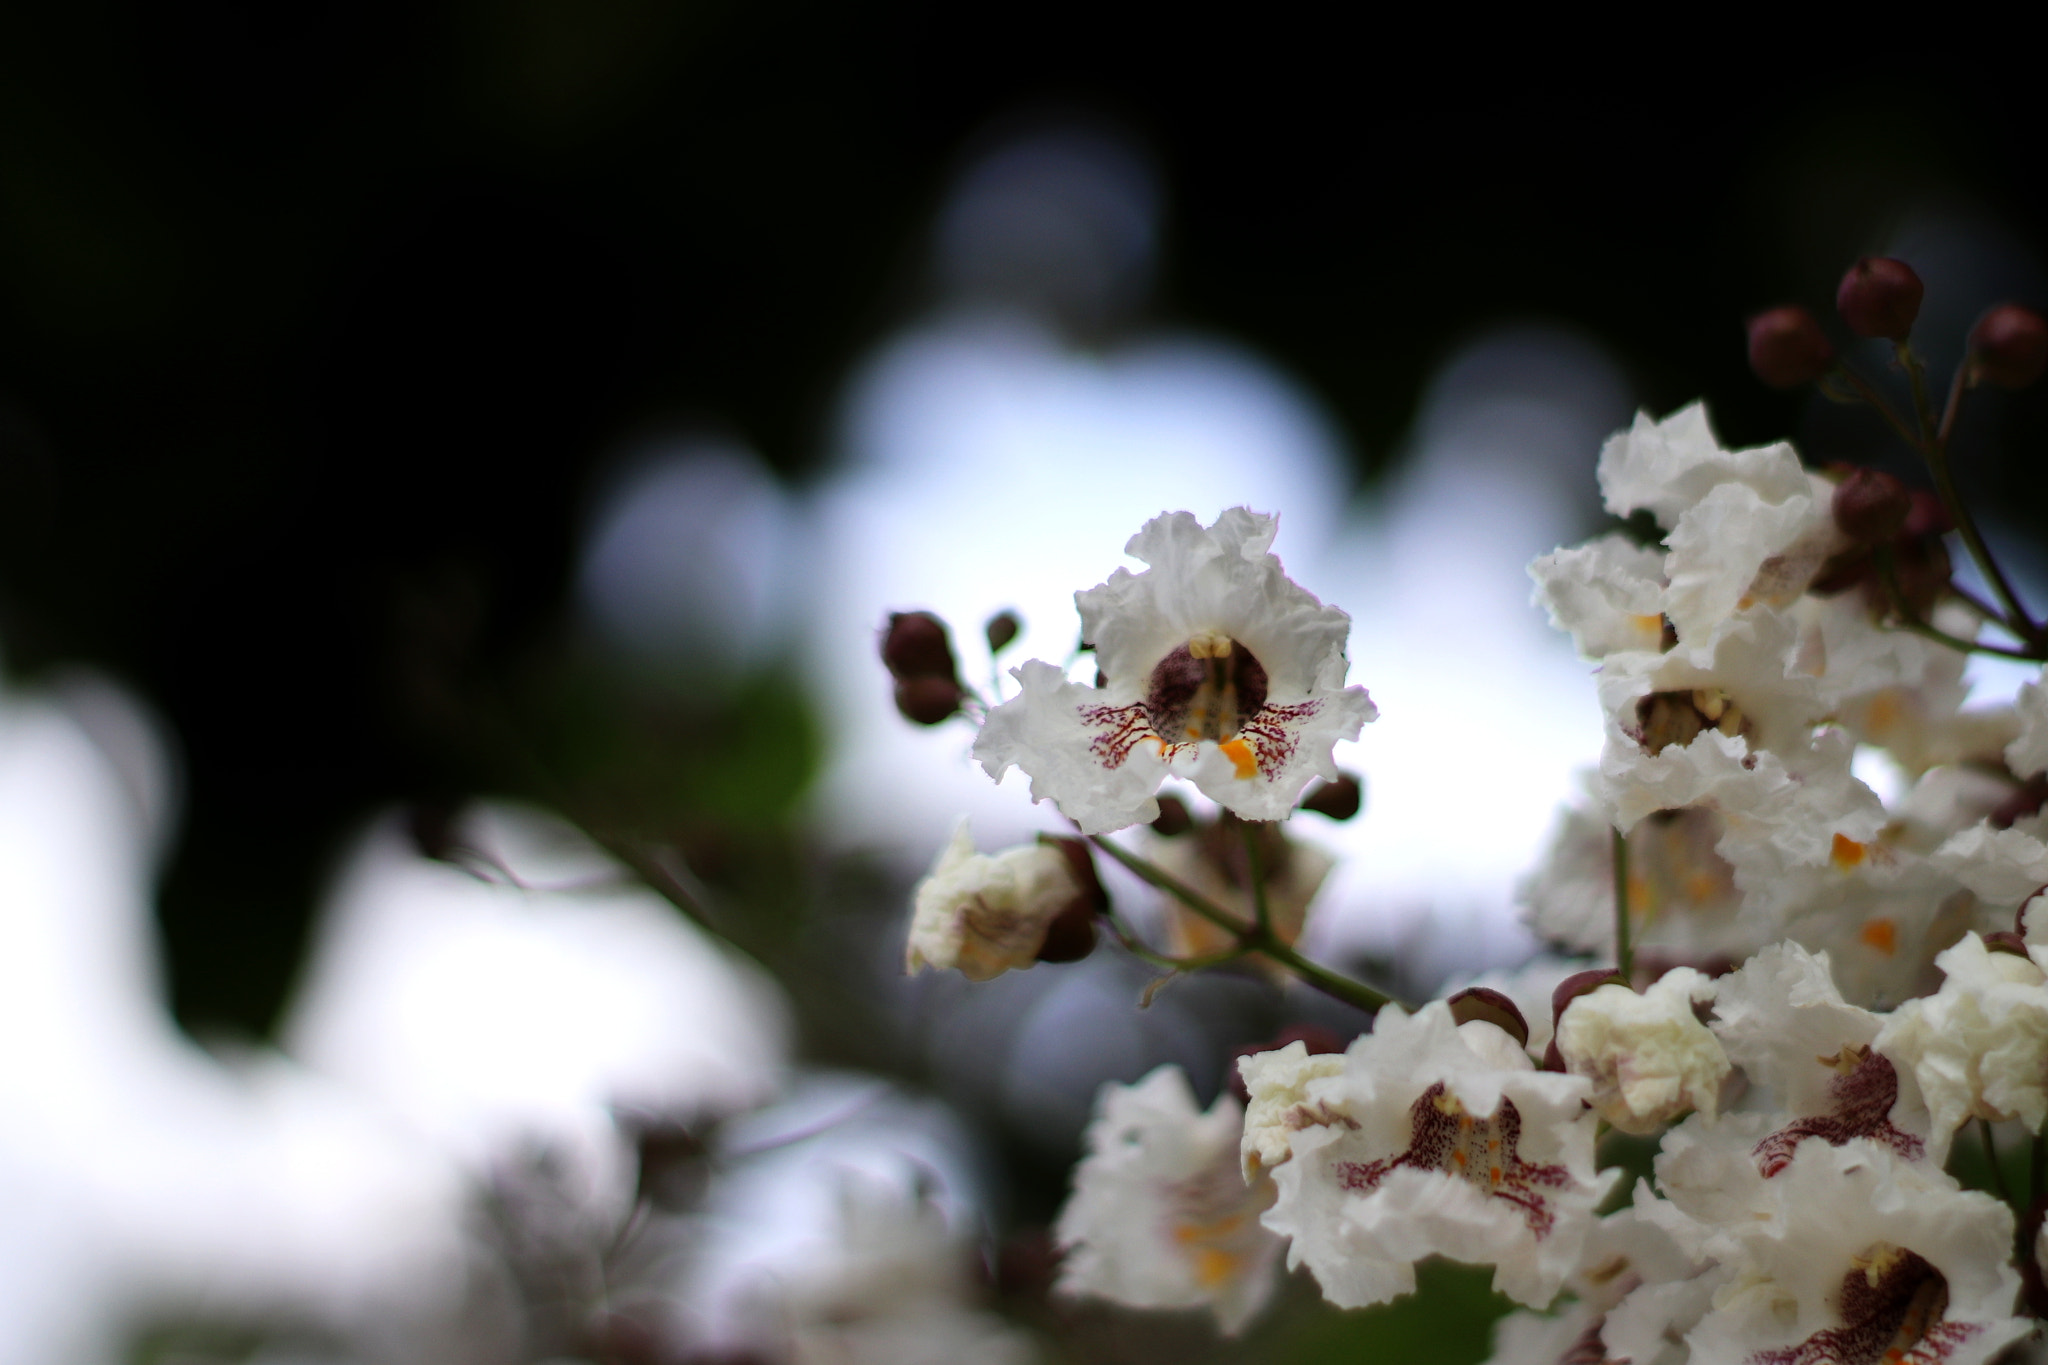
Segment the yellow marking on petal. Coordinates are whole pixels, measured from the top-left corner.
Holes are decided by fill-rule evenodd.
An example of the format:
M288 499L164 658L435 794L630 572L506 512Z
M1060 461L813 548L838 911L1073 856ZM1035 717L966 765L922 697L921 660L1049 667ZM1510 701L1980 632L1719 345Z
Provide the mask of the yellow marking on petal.
M1489 1172L1492 1183L1497 1184L1500 1182L1502 1175L1502 1168L1496 1165L1491 1167Z
M1851 839L1838 832L1833 837L1830 855L1831 862L1838 868L1847 869L1855 867L1863 861L1866 854L1866 845Z
M1451 1155L1454 1162L1462 1171L1467 1164L1467 1155L1461 1151L1454 1151Z
M1888 956L1893 955L1897 947L1897 928L1894 922L1887 918L1874 918L1866 923L1859 932L1858 937L1866 945Z
M1719 882L1711 872L1697 871L1689 875L1686 884L1686 891L1689 899L1696 903L1704 903L1710 901L1719 889Z
M1229 1279L1236 1273L1238 1266L1238 1257L1216 1247L1205 1247L1196 1253L1194 1260L1195 1277L1202 1288L1213 1289Z
M1880 733L1895 727L1902 717L1903 705L1898 689L1888 688L1877 693L1870 702L1866 726L1874 733Z
M1240 780L1249 780L1257 775L1257 760L1249 745L1241 739L1232 739L1219 745L1221 752L1233 762L1236 777Z
M1637 629L1653 637L1662 638L1664 616L1660 614L1633 614L1632 621Z

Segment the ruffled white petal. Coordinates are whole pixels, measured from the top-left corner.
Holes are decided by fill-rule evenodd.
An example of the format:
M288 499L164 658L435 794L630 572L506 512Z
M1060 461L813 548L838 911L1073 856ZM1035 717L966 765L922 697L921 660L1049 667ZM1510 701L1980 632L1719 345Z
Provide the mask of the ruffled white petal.
M1066 1251L1058 1286L1063 1293L1093 1295L1142 1308L1209 1307L1225 1332L1235 1333L1272 1297L1280 1241L1259 1225L1258 1214L1272 1201L1272 1187L1262 1179L1246 1184L1237 1169L1242 1110L1227 1092L1205 1113L1198 1109L1184 1073L1164 1065L1131 1086L1104 1085L1088 1135L1089 1154L1076 1170L1074 1193L1060 1215L1055 1234Z

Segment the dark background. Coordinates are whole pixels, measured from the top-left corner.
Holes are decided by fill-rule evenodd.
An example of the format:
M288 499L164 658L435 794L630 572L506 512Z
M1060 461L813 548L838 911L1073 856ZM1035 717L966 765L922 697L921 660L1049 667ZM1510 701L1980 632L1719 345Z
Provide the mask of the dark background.
M476 790L516 790L676 834L716 881L720 851L774 844L816 745L798 741L769 756L765 795L685 779L645 793L585 754L621 751L634 723L687 731L704 717L655 706L591 738L607 685L563 668L565 591L577 520L598 461L636 431L684 420L735 431L793 480L818 470L826 415L850 363L919 302L918 252L932 209L961 160L1020 119L1073 113L1128 128L1159 158L1172 215L1161 295L1169 318L1243 339L1304 379L1335 412L1369 479L1385 464L1436 361L1483 324L1533 316L1578 324L1623 358L1644 401L1659 412L1704 393L1732 442L1814 432L1856 454L1875 429L1757 386L1743 366L1741 319L1788 298L1824 311L1838 273L1915 203L1959 204L2032 247L2048 238L2033 85L1904 61L1748 86L1663 69L1493 74L1307 27L1193 33L1076 6L1011 11L547 0L441 5L118 5L0 7L0 644L17 680L83 661L140 689L184 749L188 804L161 898L175 1008L188 1027L263 1032L284 1000L328 861L355 821L393 800L435 805ZM2039 449L2040 402L2023 396L1979 410L1973 479L2022 523L2041 524L2044 493L2015 451ZM773 680L725 707L742 735L803 733Z

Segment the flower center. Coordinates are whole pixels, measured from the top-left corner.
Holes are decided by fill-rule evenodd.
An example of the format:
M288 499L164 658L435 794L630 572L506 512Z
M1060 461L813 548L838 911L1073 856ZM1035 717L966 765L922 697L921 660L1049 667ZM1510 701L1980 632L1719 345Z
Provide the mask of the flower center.
M1795 1346L1761 1352L1751 1358L1755 1365L1869 1365L1915 1358L1945 1359L1958 1343L1976 1330L1972 1325L1943 1322L1949 1298L1946 1280L1934 1266L1913 1251L1880 1241L1856 1257L1841 1283L1837 1307L1843 1326L1818 1332Z
M1411 1143L1403 1154L1376 1162L1338 1162L1338 1182L1347 1190L1372 1191L1396 1168L1441 1172L1471 1184L1489 1197L1505 1201L1520 1210L1532 1234L1539 1239L1546 1235L1555 1219L1544 1191L1568 1185L1569 1173L1560 1165L1527 1162L1518 1151L1522 1123L1516 1105L1503 1098L1493 1118L1474 1118L1440 1080L1427 1089L1410 1109Z
M1154 668L1143 705L1155 732L1170 743L1206 740L1220 742L1230 740L1263 708L1268 690L1267 671L1250 651L1223 634L1204 630L1170 653Z
M1734 701L1717 687L1652 693L1637 703L1638 730L1635 736L1646 752L1655 755L1667 747L1688 745L1700 734L1711 729L1731 737L1749 735L1753 728Z

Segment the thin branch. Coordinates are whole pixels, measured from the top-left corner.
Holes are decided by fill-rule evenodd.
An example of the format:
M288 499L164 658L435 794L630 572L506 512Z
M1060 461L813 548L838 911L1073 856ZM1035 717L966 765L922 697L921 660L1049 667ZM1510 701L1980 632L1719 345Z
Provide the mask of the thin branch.
M1257 925L1261 932L1270 935L1272 931L1267 891L1256 822L1240 821L1248 862L1247 870L1252 890Z
M1369 1013L1398 1002L1382 992L1314 963L1256 924L1248 924L1145 859L1126 850L1102 835L1089 835L1089 841L1155 888L1165 891L1200 916L1237 936L1245 951L1266 957L1284 966L1309 985Z
M1624 981L1632 981L1632 950L1630 938L1629 889L1629 857L1626 837L1616 828L1611 831L1613 892L1618 970Z
M1922 440L1891 405L1887 399L1856 371L1844 362L1833 372L1847 381L1863 401L1877 411L1901 439L1916 450L1923 450Z
M1878 546L1873 556L1889 601L1897 618L1896 627L1939 642L1964 653L1977 652L2034 662L2041 661L2042 656L2038 647L2028 650L2015 649L1954 636L1919 619L1906 602L1889 548Z

